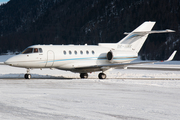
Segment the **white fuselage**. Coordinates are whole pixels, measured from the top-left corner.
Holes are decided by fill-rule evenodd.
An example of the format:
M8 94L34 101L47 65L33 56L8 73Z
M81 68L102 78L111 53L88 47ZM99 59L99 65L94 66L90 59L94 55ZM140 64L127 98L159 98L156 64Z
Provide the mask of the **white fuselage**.
M129 63L138 57L138 53L143 45L149 34L155 33L159 33L173 32L175 31L171 30L151 31L155 23L156 22L145 22L131 32L129 33L125 33L128 35L125 37L117 43L99 43L99 44L95 46L96 45L34 45L29 47L20 54L13 57L4 62L6 64L11 66L27 68L27 72L24 77L26 79L30 79L31 77L30 73L30 69L35 68L54 68L63 70L67 70L80 73L80 77L83 78L88 78L88 72L103 71L98 75L99 79L105 79L107 75L103 73L110 68L120 67L121 68L127 68L128 65L137 64L142 64L142 62L136 63ZM172 56L169 60L171 60L175 54L174 52Z
M118 63L125 63L130 62L135 59L137 58L137 53L130 51L118 50L118 56L114 56L114 61L112 60L108 60L107 57L107 53L113 49L111 48L102 46L88 45L36 45L26 48L34 49L40 49L40 47L42 51L34 52L22 53L11 58L6 61L5 63L11 65L11 66L27 68L54 68L76 72L89 72L100 71L102 70L98 68L94 68L88 69L88 66L92 66L103 65ZM77 68L87 68L85 69L75 69Z

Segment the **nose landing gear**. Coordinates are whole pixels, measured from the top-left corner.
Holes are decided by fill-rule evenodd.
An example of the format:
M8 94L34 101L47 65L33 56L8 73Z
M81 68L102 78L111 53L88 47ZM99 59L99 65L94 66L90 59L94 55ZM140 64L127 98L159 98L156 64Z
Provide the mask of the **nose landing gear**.
M27 69L27 72L24 76L25 79L30 79L31 78L30 69Z
M31 74L25 74L24 77L26 79L30 79L31 78Z

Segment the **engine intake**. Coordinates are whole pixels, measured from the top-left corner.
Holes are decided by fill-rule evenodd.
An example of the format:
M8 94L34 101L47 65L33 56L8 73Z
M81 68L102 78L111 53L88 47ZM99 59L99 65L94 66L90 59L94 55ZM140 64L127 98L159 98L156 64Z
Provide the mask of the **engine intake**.
M126 62L130 62L135 59L137 58L137 54L132 52L133 51L128 51L116 50L112 50L108 52L106 56L108 61L112 63L117 63Z
M113 54L110 50L107 54L107 58L108 60L112 60L113 58Z

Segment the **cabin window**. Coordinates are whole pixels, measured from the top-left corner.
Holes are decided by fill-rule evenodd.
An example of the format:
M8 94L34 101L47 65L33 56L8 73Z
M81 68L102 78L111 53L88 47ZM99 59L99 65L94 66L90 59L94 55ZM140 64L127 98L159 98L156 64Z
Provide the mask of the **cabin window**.
M89 54L89 51L86 51L86 54Z
M93 52L92 50L92 54L95 54L94 50Z
M77 55L77 51L74 51L74 54Z
M70 56L72 53L70 50L69 52Z
M66 55L66 51L63 51L64 55Z
M83 51L80 51L80 54L83 54Z
M31 53L33 52L33 48L29 48L25 49L22 53L22 54L26 54Z

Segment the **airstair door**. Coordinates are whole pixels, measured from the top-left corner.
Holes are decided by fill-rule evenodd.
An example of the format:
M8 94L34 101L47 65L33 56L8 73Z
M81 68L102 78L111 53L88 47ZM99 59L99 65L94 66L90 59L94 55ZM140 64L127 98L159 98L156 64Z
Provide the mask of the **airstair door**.
M55 58L54 53L54 52L50 50L47 52L47 58L46 67L51 67L49 68L53 67L54 61L54 56Z

